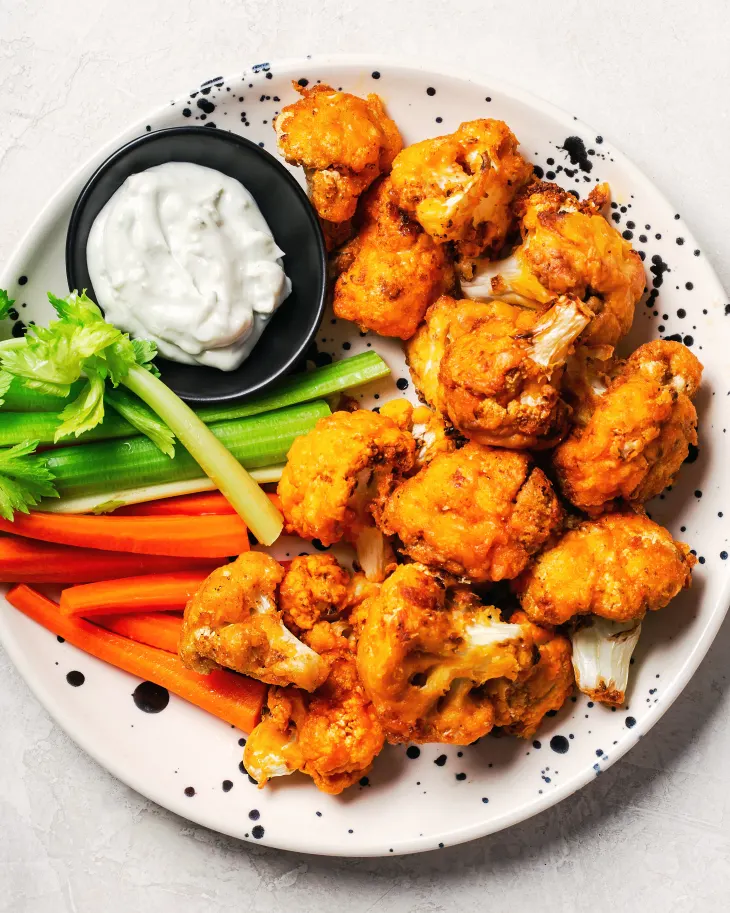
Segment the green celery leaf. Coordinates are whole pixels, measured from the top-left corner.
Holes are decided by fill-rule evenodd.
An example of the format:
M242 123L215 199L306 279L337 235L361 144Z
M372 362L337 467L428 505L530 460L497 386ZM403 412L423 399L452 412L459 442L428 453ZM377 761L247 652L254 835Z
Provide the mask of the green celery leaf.
M16 511L26 513L44 497L59 497L53 485L53 475L42 461L29 459L38 445L37 440L20 444L0 452L0 516L11 522Z
M131 344L134 350L137 364L145 368L159 378L160 373L156 365L154 365L153 360L157 354L157 345L150 340L142 339L134 339Z
M146 435L160 450L172 459L175 455L174 440L174 435L165 423L145 404L137 397L122 389L111 389L106 391L106 399L108 404L138 430L142 434Z
M62 423L55 432L54 442L58 442L62 438L73 434L77 437L102 422L104 415L104 392L105 386L103 374L99 373L89 373L87 368L88 379L79 396L65 407L60 414Z
M12 383L13 379L12 375L4 371L0 370L0 406L4 405L4 396L8 391Z
M6 290L0 289L0 319L6 318L15 302L13 299L10 299Z

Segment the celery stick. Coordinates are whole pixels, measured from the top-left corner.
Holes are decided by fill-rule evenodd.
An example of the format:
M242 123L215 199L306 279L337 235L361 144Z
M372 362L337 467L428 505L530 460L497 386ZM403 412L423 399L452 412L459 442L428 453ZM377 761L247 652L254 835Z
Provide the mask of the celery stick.
M108 492L100 494L45 500L40 503L39 509L48 512L75 514L90 513L108 513L120 507L189 494L217 490L215 485L207 476L185 481ZM257 483L262 484L277 482L283 473L284 463L272 466L250 470L250 475Z
M80 393L85 381L81 379L73 383L68 397L60 397L30 389L24 385L24 379L20 377L14 377L9 389L5 395L2 411L17 412L60 412L68 402L76 398Z
M302 374L294 375L282 382L272 391L237 405L202 407L196 410L199 417L206 422L247 417L298 403L324 398L332 394L349 390L389 375L391 370L376 352L369 351Z
M63 423L59 413L43 412L18 413L14 412L1 412L0 417L0 447L9 446L33 439L41 444L53 444L56 430ZM136 433L134 428L118 414L110 411L105 417L103 423L80 435L73 441L84 442L119 437L131 436Z
M62 498L104 493L200 478L205 472L182 447L177 447L174 459L165 456L148 438L138 437L123 440L93 443L83 446L61 447L30 458L34 461L41 461L54 475L54 486ZM250 470L284 462L295 438L311 430L319 419L331 411L323 401L283 409L263 416L212 424L210 429L218 440L229 450L238 463Z

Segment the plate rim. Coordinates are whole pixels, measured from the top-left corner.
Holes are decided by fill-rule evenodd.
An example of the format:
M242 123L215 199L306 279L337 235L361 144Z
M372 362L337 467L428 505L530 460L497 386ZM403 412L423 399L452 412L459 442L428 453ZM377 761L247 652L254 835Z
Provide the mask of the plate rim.
M549 792L523 803L491 820L428 835L383 844L383 848L347 849L334 841L320 842L315 848L304 846L297 840L279 839L263 843L220 826L211 816L183 802L160 801L138 777L116 764L112 752L107 758L93 741L75 732L75 714L58 700L52 688L36 680L29 654L6 637L0 612L0 643L35 697L65 733L104 769L148 800L187 820L216 832L256 845L319 856L366 858L409 854L435 850L434 842L440 839L443 846L453 846L498 832L540 814L595 780L595 771L587 769ZM355 67L384 71L402 70L471 83L509 97L531 108L537 109L571 130L599 133L590 124L535 94L472 68L455 67L440 61L427 65L414 58L360 53L337 53L300 57L272 58L271 62L249 66L222 80L227 84L234 84L269 67L278 73L315 68ZM143 131L150 118L158 118L170 107L171 101L153 108L143 117L129 124L82 163L51 196L17 243L0 274L0 288L7 281L16 282L18 270L28 251L35 247L51 216L65 205L70 208L89 174L116 149L126 142L132 131ZM725 576L715 607L663 696L663 700L641 719L612 754L604 769L618 761L657 723L684 690L711 646L730 608L730 570ZM674 212L663 191L610 141L612 157L637 184L643 185ZM711 262L705 259L708 280L713 279L719 299L727 296ZM688 242L696 246L694 236L683 221L683 232ZM7 608L4 586L0 597ZM172 101L181 102L184 97L181 93Z

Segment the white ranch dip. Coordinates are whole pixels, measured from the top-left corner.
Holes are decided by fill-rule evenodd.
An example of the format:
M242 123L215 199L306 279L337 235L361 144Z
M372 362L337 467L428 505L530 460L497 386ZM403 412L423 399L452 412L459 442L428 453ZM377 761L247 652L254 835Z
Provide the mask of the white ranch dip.
M129 177L103 208L92 226L87 245L87 261L92 285L107 320L130 335L154 340L164 357L182 363L208 365L228 372L238 367L250 354L274 311L291 292L291 283L283 269L281 252L251 194L239 182L215 170L191 163L170 162Z

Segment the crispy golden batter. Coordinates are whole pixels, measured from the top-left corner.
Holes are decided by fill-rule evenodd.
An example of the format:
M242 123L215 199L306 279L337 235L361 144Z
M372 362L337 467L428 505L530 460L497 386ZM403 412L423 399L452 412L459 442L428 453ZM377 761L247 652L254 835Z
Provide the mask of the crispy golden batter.
M440 368L448 342L470 332L477 321L492 312L488 303L468 299L457 300L447 295L443 295L428 308L423 321L405 346L406 356L412 379L421 399L446 416L446 407L443 396L443 389L439 379Z
M282 685L294 684L307 690L317 689L327 675L327 666L315 652L300 641L285 627L277 607L277 589L284 576L284 569L270 556L257 552L246 552L233 563L214 570L186 606L179 648L180 657L185 666L199 672L206 673L221 666L246 674L269 684Z
M296 633L313 628L316 623L322 620L331 621L341 615L348 604L350 575L330 554L299 556L294 558L280 586L280 606L286 626Z
M364 330L372 330L380 335L408 339L415 331L429 305L438 297L448 280L446 259L443 250L413 221L397 208L392 199L390 179L385 179L370 190L364 199L362 225L356 237L342 250L339 260L340 273L335 285L333 305L335 316L355 322Z
M361 680L374 705L389 742L430 741L469 744L488 732L494 724L494 710L483 686L490 679L504 677L514 679L531 664L532 645L520 625L504 624L496 608L482 605L466 586L448 589L422 565L400 565L381 587L380 595L369 601L368 617L358 644L357 665Z
M441 414L432 410L426 406L413 407L407 399L393 399L380 407L380 414L391 418L402 430L410 432L413 436L417 446L414 469L418 470L429 463L438 453L451 452L456 448L451 429L447 427Z
M702 366L695 356L679 342L656 341L641 346L617 370L605 393L597 398L595 407L584 427L578 427L554 452L553 461L563 493L574 504L589 513L601 512L619 498L640 505L658 494L673 482L688 453L690 444L697 445L697 413L690 399L700 384Z
M522 671L514 682L504 678L488 682L487 689L495 709L495 725L504 727L508 733L529 739L538 728L546 713L559 710L573 691L575 681L571 659L571 645L569 639L560 633L530 623L524 612L515 612L510 619L510 624L519 624L528 630L537 654L537 660L532 666Z
M338 412L320 419L312 431L296 439L289 452L287 463L278 487L282 508L289 530L307 539L318 539L326 546L343 539L354 541L363 525L369 525L371 511L379 506L390 493L400 476L411 469L414 461L415 445L412 436L402 431L388 418L366 410L351 412Z
M631 327L635 307L645 288L644 268L638 255L601 213L609 198L608 185L597 185L586 200L581 202L557 185L539 182L530 186L518 198L515 209L520 219L523 242L507 261L481 263L474 281L463 285L466 296L481 298L496 297L522 304L545 304L557 295L570 294L581 298L596 315L582 335L581 342L592 345L614 345Z
M290 164L303 166L306 173L313 205L322 219L336 224L352 219L360 195L380 174L386 172L403 145L396 125L386 114L380 97L371 93L366 100L323 84L304 89L295 83L293 88L303 96L295 103L284 107L274 122L280 152Z
M496 252L502 247L514 221L511 206L517 192L532 177L532 168L517 151L517 140L504 122L498 120L482 119L464 123L452 134L425 140L408 147L398 154L392 166L392 182L399 206L417 219L426 232L439 243L455 242L459 257L476 257L486 249Z
M338 794L366 774L384 743L383 730L359 679L354 655L347 641L325 622L320 622L307 636L311 646L318 651L330 670L326 681L311 695L294 688L271 688L268 699L268 712L248 738L244 752L244 767L262 788L271 777L286 775L298 770L311 777L318 788L327 793Z
M455 428L468 438L481 444L519 449L552 446L567 431L567 411L560 398L559 388L563 365L573 347L573 343L590 321L592 314L578 299L562 296L543 314L497 300L484 304L489 313L474 323L472 330L447 343L439 374L446 411Z
M403 543L402 551L414 560L449 573L478 582L508 579L518 575L560 522L562 513L549 481L524 453L493 449L470 443L460 450L439 455L416 475L397 488L386 504L379 523L385 533L398 535Z
M642 618L646 612L661 609L682 589L691 584L691 570L696 560L685 543L675 542L669 532L643 515L626 512L605 515L597 519L585 521L565 534L555 546L542 553L515 583L522 607L531 621L537 624L563 624L574 616L591 613L615 621L628 621Z

